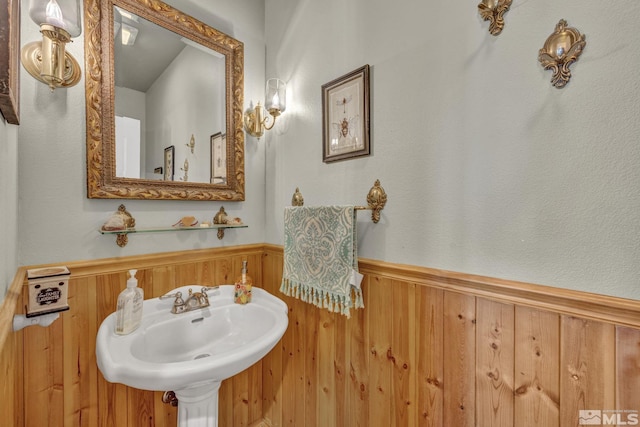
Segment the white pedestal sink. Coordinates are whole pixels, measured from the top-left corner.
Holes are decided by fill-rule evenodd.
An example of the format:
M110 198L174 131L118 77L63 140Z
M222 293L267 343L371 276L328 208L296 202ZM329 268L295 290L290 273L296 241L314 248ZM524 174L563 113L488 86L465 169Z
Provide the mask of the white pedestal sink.
M145 390L164 391L174 391L178 401L178 427L216 427L218 416L218 390L222 381L242 371L257 362L269 352L282 337L288 325L288 308L282 300L259 288L253 287L252 303L241 305L233 303L233 285L223 285L217 290L208 292L210 307L179 314L171 313L173 299L162 300L155 298L144 301L142 325L130 335L120 336L115 334L115 312L108 316L99 327L96 345L97 364L106 380ZM175 289L172 293L179 291L186 296L190 287L199 292L199 287L193 285Z

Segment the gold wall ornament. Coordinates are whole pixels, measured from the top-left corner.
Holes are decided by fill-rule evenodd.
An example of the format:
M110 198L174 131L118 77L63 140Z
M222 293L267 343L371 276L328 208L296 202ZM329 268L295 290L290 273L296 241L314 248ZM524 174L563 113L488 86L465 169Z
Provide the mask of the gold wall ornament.
M367 196L367 202L369 207L372 211L372 220L374 223L378 223L380 218L380 211L385 207L387 200L387 195L384 189L380 184L379 178L375 180L374 186L370 190Z
M576 28L567 27L567 22L562 18L556 26L554 33L548 37L543 47L539 52L538 59L545 70L550 69L553 73L551 81L554 87L559 88L563 88L569 81L571 77L570 66L578 60L586 44L585 35L581 34Z
M303 206L304 204L304 198L298 187L296 187L296 189L292 197L292 206Z
M484 20L490 22L489 29L490 34L495 36L499 35L504 27L504 20L503 16L510 8L512 0L482 0L482 2L478 4L478 9L481 16Z

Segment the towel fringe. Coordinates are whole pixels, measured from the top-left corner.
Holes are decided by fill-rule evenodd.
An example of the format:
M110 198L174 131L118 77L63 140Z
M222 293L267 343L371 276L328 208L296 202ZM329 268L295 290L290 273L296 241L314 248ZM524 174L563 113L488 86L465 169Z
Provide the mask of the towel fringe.
M350 319L350 308L364 308L362 290L352 286L351 295L348 296L332 294L324 290L320 290L300 283L293 283L289 280L283 277L279 291L286 295L299 299L304 302L311 303L317 307L327 309L332 313L340 313Z

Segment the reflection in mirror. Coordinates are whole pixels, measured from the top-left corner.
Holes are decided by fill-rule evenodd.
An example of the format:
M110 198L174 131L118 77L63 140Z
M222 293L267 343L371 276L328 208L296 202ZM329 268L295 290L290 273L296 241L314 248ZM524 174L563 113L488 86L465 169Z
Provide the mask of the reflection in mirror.
M210 165L213 159L208 140L214 134L225 133L224 76L224 56L136 15L114 6L115 111L116 153L116 177L162 179L164 174L154 173L163 163L164 147L176 145L176 159L185 159L189 165L188 182L217 183L226 182L226 171L217 171L219 178L214 181ZM200 141L196 149L195 141Z
M87 185L89 198L120 198L210 200L244 200L244 136L242 128L243 78L243 47L242 43L157 0L85 0L85 53L87 112ZM171 165L167 165L166 149L172 147ZM174 163L175 174L166 172Z

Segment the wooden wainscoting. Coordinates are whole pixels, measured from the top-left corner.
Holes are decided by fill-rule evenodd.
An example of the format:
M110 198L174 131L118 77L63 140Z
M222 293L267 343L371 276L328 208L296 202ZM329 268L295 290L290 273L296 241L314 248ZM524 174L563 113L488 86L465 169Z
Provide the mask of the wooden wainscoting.
M128 269L139 268L138 278L147 298L160 295L177 286L193 283L218 284L231 282L240 271L241 259L248 259L254 281L285 300L289 306L290 325L281 342L258 364L223 383L220 393L220 426L362 427L425 426L577 427L579 409L640 410L640 302L488 278L360 259L360 269L364 274L365 310L353 310L351 319L284 296L278 291L282 275L283 247L270 245L243 246L72 263L65 264L70 268L69 309L48 328L30 327L18 333L10 332L11 311L23 312L24 268L19 271L0 312L0 368L5 380L0 389L3 404L0 425L25 426L105 427L176 426L176 409L161 403L161 393L143 391L105 382L95 363L95 336L102 319L114 310L118 293L124 288Z
M6 295L0 307L0 401L2 405L0 411L0 426L20 426L24 425L23 378L23 352L22 347L24 334L20 331L14 333L12 324L14 313L23 311L21 307L22 303L22 297L21 293L22 283L23 271L21 276L17 274Z
M290 307L290 325L280 345L263 360L263 408L265 419L273 426L317 427L464 426L570 427L578 425L579 410L640 410L640 302L526 284L360 259L360 271L364 273L365 310L353 310L351 320L278 293L282 269L282 248L266 246L263 264L264 282L270 291L282 297Z

